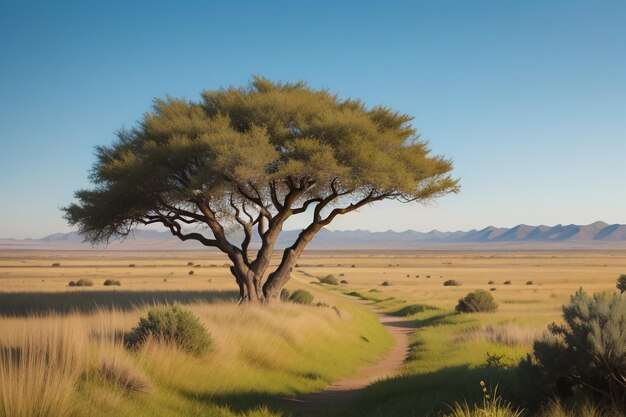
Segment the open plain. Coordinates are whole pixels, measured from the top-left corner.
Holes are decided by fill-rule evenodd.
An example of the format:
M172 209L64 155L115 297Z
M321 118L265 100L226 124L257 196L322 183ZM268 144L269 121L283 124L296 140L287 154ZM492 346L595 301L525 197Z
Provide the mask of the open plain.
M31 370L21 366L21 375L4 366L0 374L5 415L125 415L236 415L265 416L318 414L320 406L294 407L283 398L315 398L315 393L338 381L363 378L362 371L384 361L395 342L372 311L372 307L395 317L411 330L407 358L397 369L383 369L388 377L350 395L335 395L339 400L328 400L323 413L337 416L438 415L456 401L480 397L479 380L485 380L509 400L516 401L520 393L515 364L526 355L549 323L560 320L561 307L580 286L589 292L615 291L615 279L626 270L626 252L530 252L307 252L300 260L287 287L291 292L301 287L315 295L315 303L308 307L280 301L268 306L236 306L236 288L223 256L210 252L6 251L0 253L0 345L5 356L18 351L32 356ZM204 359L192 358L156 341L136 352L126 349L124 339L148 308L154 304L179 304L194 311L212 335L213 349ZM467 315L453 314L458 299L474 289L490 290L499 305L498 312ZM320 279L331 274L342 282L337 285L321 284ZM93 287L69 287L68 282L89 279ZM103 286L106 279L121 281L119 286ZM50 349L59 351L59 357L50 363ZM37 363L37 355L48 349L45 358ZM446 280L458 281L456 286L443 286Z

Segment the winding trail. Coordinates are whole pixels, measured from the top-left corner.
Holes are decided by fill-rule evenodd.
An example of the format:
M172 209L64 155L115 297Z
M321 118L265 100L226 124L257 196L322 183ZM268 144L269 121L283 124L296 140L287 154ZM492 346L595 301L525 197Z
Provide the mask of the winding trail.
M360 301L359 303L365 306L376 314L380 322L395 341L395 346L389 350L386 356L373 363L362 368L354 375L337 381L327 386L324 390L293 398L283 398L296 411L320 411L326 409L334 408L343 404L355 397L365 388L374 382L394 376L401 368L409 353L409 336L415 329L411 322L386 314L370 302Z

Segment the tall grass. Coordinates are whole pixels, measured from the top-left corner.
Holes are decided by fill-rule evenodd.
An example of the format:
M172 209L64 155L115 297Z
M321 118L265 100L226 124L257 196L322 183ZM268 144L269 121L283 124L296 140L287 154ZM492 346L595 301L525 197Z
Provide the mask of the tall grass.
M341 312L341 317L331 308L280 303L264 306L241 306L221 301L211 303L189 300L185 308L191 310L214 336L214 350L205 356L197 358L159 340L152 340L137 350L128 350L124 339L152 304L131 307L125 302L116 308L86 307L84 312L13 317L0 317L0 348L2 363L0 370L0 417L133 416L178 417L204 415L229 417L254 416L278 417L273 408L281 408L277 398L321 389L334 379L353 373L361 366L383 354L392 342L374 315L359 306L341 300L324 298L324 291L318 291L315 297L335 304Z
M39 320L29 323L28 327L21 325L18 319L4 321L0 335L0 417L62 417L68 415L70 408L70 400L78 380L88 361L89 355L87 338L79 323L72 319L53 316L43 320Z

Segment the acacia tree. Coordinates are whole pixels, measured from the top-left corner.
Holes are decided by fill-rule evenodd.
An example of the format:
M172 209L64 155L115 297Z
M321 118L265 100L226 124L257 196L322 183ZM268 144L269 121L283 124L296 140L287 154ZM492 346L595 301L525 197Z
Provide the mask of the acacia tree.
M369 109L359 100L341 99L325 90L313 90L304 83L276 83L256 76L247 88L233 88L203 92L199 102L170 98L155 100L152 110L133 129L117 131L117 140L110 146L98 147L90 178L95 187L75 192L76 202L63 209L69 223L76 226L88 242L97 243L128 236L138 225L161 224L182 241L195 240L208 247L216 247L227 255L232 264L230 269L238 285L242 301L257 302L276 298L287 281L297 260L313 237L336 218L374 202L389 199L405 202L424 202L458 190L458 181L450 177L451 161L439 156L430 156L430 151L411 125L411 117L380 106ZM270 258L285 221L295 215L309 216L310 222L284 252L277 268L269 272ZM260 245L254 252L249 249L255 232L260 237ZM232 234L235 226L241 230Z

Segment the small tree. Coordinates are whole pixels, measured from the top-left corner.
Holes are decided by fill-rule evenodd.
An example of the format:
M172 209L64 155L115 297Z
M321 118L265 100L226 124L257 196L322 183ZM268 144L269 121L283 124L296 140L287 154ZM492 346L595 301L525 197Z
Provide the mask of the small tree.
M232 265L230 269L239 287L241 300L253 302L277 298L306 246L316 234L336 218L378 201L425 202L458 190L458 182L450 176L451 161L432 155L411 124L411 117L384 107L367 108L362 102L351 99L343 100L325 90L313 90L304 83L276 83L256 76L248 88L234 88L203 92L199 102L175 99L155 100L153 108L135 128L118 131L118 140L110 146L97 148L97 160L92 169L93 189L76 191L77 202L64 208L66 218L90 243L107 242L112 238L128 236L138 225L161 224L182 241L194 240L208 247L216 247L227 255ZM268 271L271 255L285 222L292 216L308 212L311 219L291 245L285 249L276 269ZM260 241L260 249L251 253L248 249L255 232ZM226 233L236 227L238 232Z
M616 287L620 292L620 294L623 294L626 290L626 274L621 274L618 278L616 283Z

